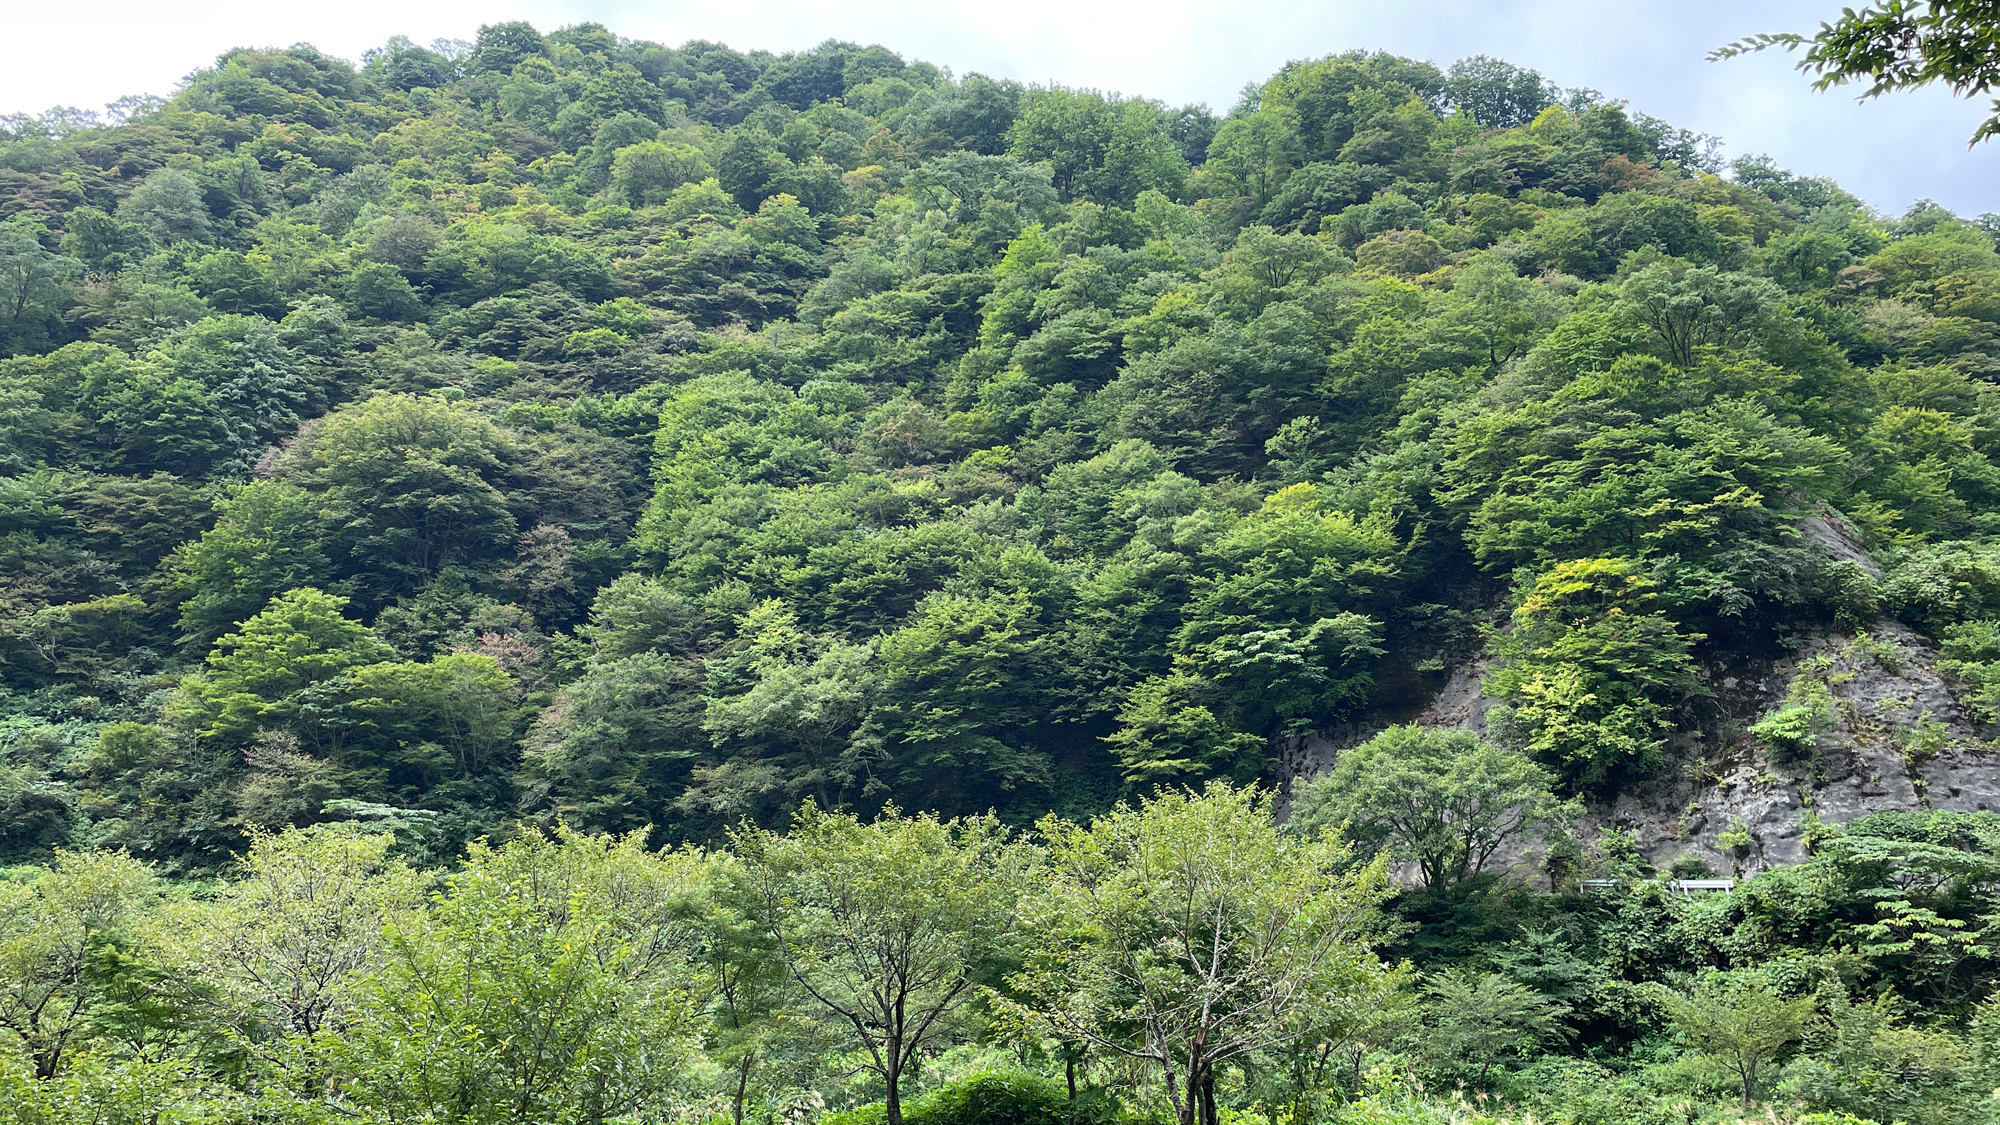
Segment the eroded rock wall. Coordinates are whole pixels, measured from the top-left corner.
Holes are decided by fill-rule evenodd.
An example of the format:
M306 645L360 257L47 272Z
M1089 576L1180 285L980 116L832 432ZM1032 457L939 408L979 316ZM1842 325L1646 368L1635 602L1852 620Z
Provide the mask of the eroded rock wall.
M1675 741L1674 759L1660 775L1625 787L1613 801L1591 804L1579 833L1587 838L1612 825L1632 831L1648 861L1664 870L1682 856L1698 856L1719 875L1744 875L1803 860L1810 817L1834 826L1877 811L1933 809L1969 810L2000 809L2000 743L1974 723L1936 667L1936 651L1927 639L1899 623L1882 619L1866 632L1818 635L1784 661L1713 670L1712 732L1686 734ZM1487 732L1487 714L1494 702L1480 687L1488 668L1483 660L1458 667L1412 722ZM1809 747L1785 748L1749 733L1758 720L1801 699L1817 702L1825 728ZM1294 750L1294 770L1307 778L1331 766L1341 751L1366 739L1385 723L1325 732ZM1526 878L1539 869L1539 847L1531 843L1496 858Z

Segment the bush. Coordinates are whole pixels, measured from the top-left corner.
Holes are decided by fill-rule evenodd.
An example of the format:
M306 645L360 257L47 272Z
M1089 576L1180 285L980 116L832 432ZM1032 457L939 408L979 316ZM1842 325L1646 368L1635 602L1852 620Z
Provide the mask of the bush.
M1810 757L1825 726L1820 709L1805 704L1790 704L1771 713L1748 728L1750 733L1771 747L1782 761L1794 761Z
M885 1104L878 1102L860 1106L850 1110L829 1114L820 1119L820 1125L885 1125L887 1118ZM909 1117L907 1112L905 1116L907 1122Z
M911 1125L1049 1125L1067 1119L1068 1097L1064 1086L1051 1079L1025 1071L993 1071L971 1073L926 1093L915 1100L907 1117Z
M986 1070L964 1075L907 1102L904 1108L905 1125L1065 1125L1069 1119L1069 1103L1065 1086L1052 1079L1022 1070ZM887 1108L879 1102L823 1117L821 1125L885 1125ZM1102 1114L1080 1114L1079 1120L1094 1120Z
M1892 613L1935 634L1951 623L2000 614L2000 548L1983 541L1957 541L1928 545L1892 557L1882 587L1882 603Z
M1598 786L1614 775L1641 776L1663 764L1675 706L1690 696L1707 693L1690 652L1706 636L1684 632L1661 610L1655 585L1630 558L1593 558L1557 563L1518 591L1512 631L1493 636L1493 651L1501 663L1487 678L1486 690L1504 701L1489 717L1501 738L1558 770L1573 787Z

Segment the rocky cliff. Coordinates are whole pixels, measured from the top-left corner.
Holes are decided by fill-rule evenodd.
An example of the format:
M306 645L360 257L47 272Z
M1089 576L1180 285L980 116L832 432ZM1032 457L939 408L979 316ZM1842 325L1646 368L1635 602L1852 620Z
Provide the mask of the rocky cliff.
M1884 618L1863 629L1813 635L1780 660L1741 659L1708 668L1712 698L1702 701L1700 723L1674 739L1674 758L1660 774L1622 787L1613 799L1591 802L1578 834L1589 839L1605 826L1631 830L1648 862L1663 870L1685 856L1705 861L1717 875L1751 876L1762 869L1802 861L1816 826L1838 826L1869 813L1891 810L2000 810L2000 730L1984 728L1955 695L1930 640L1902 623ZM1393 720L1465 728L1486 736L1492 699L1481 688L1490 664L1484 656L1457 666L1415 715L1395 715ZM1295 772L1307 778L1331 766L1342 749L1362 741L1391 720L1323 733L1297 750ZM1855 562L1878 578L1881 572L1838 521L1817 517L1801 521L1800 532L1836 560ZM1498 859L1524 877L1539 869L1540 847L1532 842Z

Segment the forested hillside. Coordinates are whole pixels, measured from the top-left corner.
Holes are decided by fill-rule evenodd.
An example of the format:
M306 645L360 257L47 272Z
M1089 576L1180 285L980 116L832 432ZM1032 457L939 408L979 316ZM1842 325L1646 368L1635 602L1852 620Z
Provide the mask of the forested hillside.
M1890 220L1827 182L1744 159L1723 175L1711 141L1487 58L1451 67L1362 52L1287 66L1225 115L1078 90L1021 87L836 42L796 56L630 42L589 24L542 36L517 23L428 50L397 39L356 68L308 48L230 51L166 101L10 120L0 159L3 498L0 597L5 759L0 840L21 859L61 846L116 847L199 871L240 848L245 827L395 815L440 848L526 820L698 841L798 806L1085 815L1164 782L1285 782L1284 750L1312 731L1419 706L1448 666L1492 643L1499 728L1572 792L1598 795L1666 766L1669 734L1703 729L1707 661L1782 653L1812 631L1898 613L1946 644L1984 714L2000 689L1992 373L2000 370L1997 229L1923 204ZM1822 510L1893 566L1884 583L1798 534L1798 516Z
M0 120L0 854L0 1041L0 1125L668 1122L716 1125L1720 1125L1990 1125L2000 1119L2000 817L1986 809L2000 690L2000 229L1921 202L1901 217L1598 96L1485 57L1434 65L1362 51L1287 65L1227 112L963 75L839 41L786 56L501 23L469 43L392 41L357 67L308 47L227 52L168 98ZM1756 875L1704 893L1679 880Z

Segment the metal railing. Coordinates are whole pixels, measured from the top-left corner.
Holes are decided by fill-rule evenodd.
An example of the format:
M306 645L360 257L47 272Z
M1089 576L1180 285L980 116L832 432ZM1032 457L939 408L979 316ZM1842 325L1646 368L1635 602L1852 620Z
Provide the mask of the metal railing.
M1718 892L1727 893L1732 892L1736 885L1736 880L1732 878L1714 879L1673 879L1664 881L1664 885L1671 893L1688 894ZM1580 886L1584 893L1601 893L1631 887L1637 880L1599 879L1580 880Z

